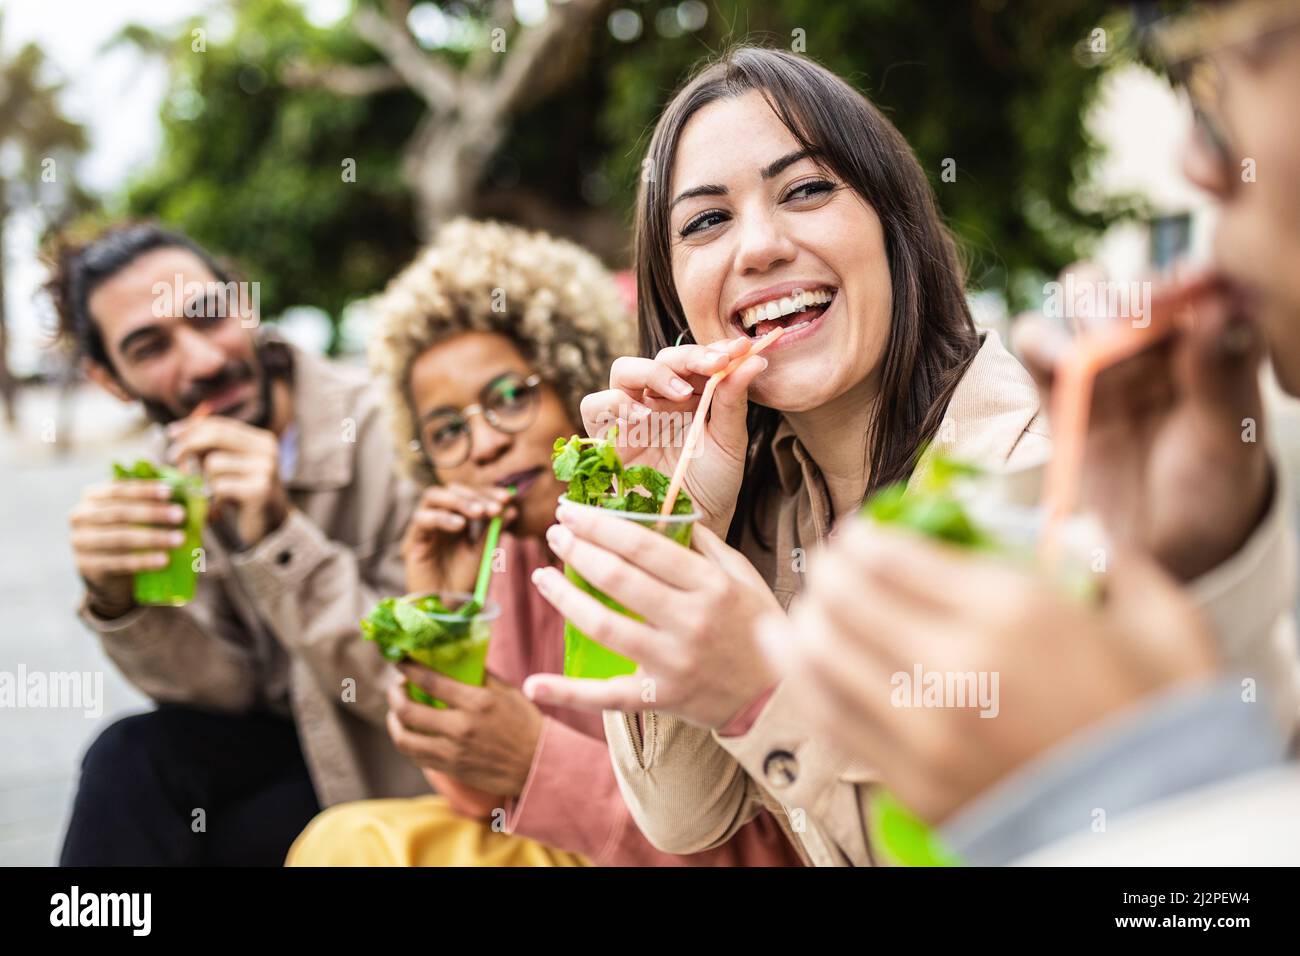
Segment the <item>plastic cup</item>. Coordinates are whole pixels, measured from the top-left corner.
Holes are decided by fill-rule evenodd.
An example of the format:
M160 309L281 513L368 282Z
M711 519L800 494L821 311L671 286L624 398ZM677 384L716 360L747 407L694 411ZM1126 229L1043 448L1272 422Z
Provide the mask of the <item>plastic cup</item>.
M183 606L194 600L197 583L196 559L202 544L202 531L207 519L208 501L200 480L193 478L174 485L172 501L184 507L186 516L183 528L184 539L180 545L168 551L168 565L159 569L134 573L133 594L138 605Z
M632 673L637 669L637 663L590 638L566 619L564 633L565 646L563 672L565 676L594 679L604 679ZM656 531L685 547L690 546L692 528L701 515L697 513L665 516L635 512L619 511L576 503L563 496L559 499L566 507L596 511L632 521ZM607 607L637 621L643 619L588 583L578 572L566 564L564 570L566 578Z
M468 623L465 637L452 642L409 653L410 658L438 673L473 686L483 686L486 674L486 658L491 638L491 623L500 615L500 607L494 602L488 602L485 607L468 619L461 616L456 610L474 598L471 594L459 592L434 592L444 605L453 610L446 614L425 612L427 617L441 625L459 627ZM441 708L448 706L409 681L406 688L411 699L430 706Z

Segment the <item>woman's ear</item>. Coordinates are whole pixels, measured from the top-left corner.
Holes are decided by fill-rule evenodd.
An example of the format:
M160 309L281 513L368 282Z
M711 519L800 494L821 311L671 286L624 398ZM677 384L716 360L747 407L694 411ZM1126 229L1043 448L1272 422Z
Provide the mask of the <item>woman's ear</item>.
M90 358L83 358L80 364L83 375L124 403L134 403L137 399L123 385L113 371L106 366Z

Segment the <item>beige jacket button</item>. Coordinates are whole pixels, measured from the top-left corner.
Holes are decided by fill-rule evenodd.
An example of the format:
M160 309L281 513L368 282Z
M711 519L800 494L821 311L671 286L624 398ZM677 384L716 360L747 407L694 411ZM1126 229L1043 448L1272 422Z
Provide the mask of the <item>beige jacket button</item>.
M794 783L798 774L798 762L796 758L791 752L784 750L776 750L768 754L764 761L763 770L767 782L774 788L784 788Z

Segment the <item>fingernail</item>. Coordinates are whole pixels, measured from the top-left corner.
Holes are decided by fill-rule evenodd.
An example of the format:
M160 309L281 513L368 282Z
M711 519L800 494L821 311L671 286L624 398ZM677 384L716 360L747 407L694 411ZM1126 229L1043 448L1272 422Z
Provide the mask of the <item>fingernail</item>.
M694 392L690 385L679 379L674 379L670 385L670 390L675 394L684 398L691 395Z
M169 518L175 521L180 521L185 519L185 509L179 506L175 506L170 508L167 513Z
M652 414L652 410L648 407L639 403L634 403L631 407L631 411L633 415L642 418L648 417Z
M549 583L549 577L548 572L551 569L543 568L539 568L532 573L530 579L535 587L540 591L544 593L548 590Z
M566 550L573 540L573 534L569 529L560 525L553 525L547 529L546 536L548 541L554 550L559 551Z
M174 547L183 543L184 539L184 534L181 532L173 532L168 535L169 544Z

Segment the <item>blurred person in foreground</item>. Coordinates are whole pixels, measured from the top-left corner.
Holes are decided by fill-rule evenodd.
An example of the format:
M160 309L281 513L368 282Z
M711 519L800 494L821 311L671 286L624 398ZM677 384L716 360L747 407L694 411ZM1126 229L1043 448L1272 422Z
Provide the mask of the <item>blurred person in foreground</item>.
M1300 861L1300 769L1284 758L1295 727L1295 698L1252 683L1254 674L1221 664L1293 601L1294 549L1286 477L1271 464L1266 447L1242 433L1260 414L1259 365L1265 351L1284 390L1300 396L1300 132L1293 120L1300 96L1300 0L1243 0L1201 5L1156 27L1156 49L1190 96L1197 120L1185 157L1186 175L1221 202L1213 272L1186 278L1160 292L1165 304L1191 306L1195 320L1176 330L1171 346L1147 356L1140 375L1116 376L1099 385L1087 438L1084 489L1124 552L1106 575L1103 607L1074 605L1039 578L912 538L852 523L811 571L808 598L792 615L801 640L796 651L769 632L767 646L802 691L801 699L825 733L877 768L901 801L940 827L947 845L967 863L1294 864ZM889 676L918 662L933 671L999 670L1003 701L998 719L981 720L973 710L892 707ZM1021 348L1046 394L1053 389L1052 369L1068 343L1031 324L1020 337ZM1283 626L1276 635L1294 656L1294 628ZM1261 171L1257 178L1241 175L1247 159Z
M416 260L390 283L377 308L379 320L372 342L372 364L386 388L400 462L425 489L405 537L406 587L412 593L473 591L487 520L501 514L504 528L488 598L503 609L493 624L485 687L469 686L409 661L390 688L388 725L393 741L423 772L439 796L366 801L332 808L313 821L289 855L290 865L584 865L645 866L798 865L799 857L769 814L763 814L711 852L686 857L657 850L640 831L619 791L599 714L536 705L518 690L528 674L563 670L563 619L529 584L535 569L559 565L543 537L565 485L555 478L550 462L554 441L579 431L581 398L604 383L613 359L631 348L632 321L613 278L593 255L567 241L498 223L461 220L446 225ZM408 699L406 679L450 706L440 710Z
M56 305L63 339L75 348L87 377L124 403L138 403L157 427L152 460L199 469L212 497L195 597L183 606L137 606L132 575L165 566L186 512L159 480L106 480L87 487L69 515L75 564L86 586L78 613L125 676L159 705L156 710L118 720L87 751L61 859L63 865L279 865L292 840L321 806L371 795L422 792L426 785L384 735L386 666L359 638L358 621L378 597L401 588L400 536L414 503L414 489L396 479L379 400L361 373L320 360L256 330L259 318L224 267L190 239L149 223L110 228L89 243L58 248L48 289Z

